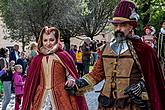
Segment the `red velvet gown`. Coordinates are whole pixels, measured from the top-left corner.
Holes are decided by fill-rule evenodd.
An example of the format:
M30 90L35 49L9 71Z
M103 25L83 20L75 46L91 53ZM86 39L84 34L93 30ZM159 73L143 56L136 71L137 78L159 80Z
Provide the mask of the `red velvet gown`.
M54 53L50 55L46 55L46 56L41 54L37 56L33 59L29 68L28 73L29 73L25 84L25 89L23 99L22 109L25 110L44 110L45 107L49 108L49 105L52 110L88 110L85 100L84 96L71 96L66 92L64 88L67 77L68 74L72 76L73 78L78 79L77 73L74 65L67 52L61 51L56 54Z

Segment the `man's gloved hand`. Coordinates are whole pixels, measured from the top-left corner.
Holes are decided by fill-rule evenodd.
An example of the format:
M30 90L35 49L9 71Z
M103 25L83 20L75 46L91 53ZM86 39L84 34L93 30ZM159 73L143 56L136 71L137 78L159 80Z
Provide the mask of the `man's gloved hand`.
M129 86L124 90L124 94L127 95L129 95L130 98L133 102L135 104L139 107L144 109L145 110L147 107L147 102L143 100L142 99L140 96L143 91L146 91L145 84L143 80L140 80L137 84L133 84Z
M67 85L65 85L64 89L66 90L69 95L75 95L76 89L75 87L70 86L70 87Z
M89 85L88 83L85 79L81 78L75 81L75 82L78 88L82 88Z
M129 86L124 90L124 94L126 95L133 96L131 95L136 96L140 96L143 90L144 92L146 90L144 81L142 80L140 80L137 84L133 84Z
M70 86L65 85L64 89L68 92L68 94L72 95L76 95L75 94L78 88L79 89L89 85L85 79L81 78L75 81L76 85L72 87L73 86L68 87Z
M147 110L148 107L147 102L146 100L142 100L142 98L134 95L131 95L130 97L134 104L140 108L144 110Z

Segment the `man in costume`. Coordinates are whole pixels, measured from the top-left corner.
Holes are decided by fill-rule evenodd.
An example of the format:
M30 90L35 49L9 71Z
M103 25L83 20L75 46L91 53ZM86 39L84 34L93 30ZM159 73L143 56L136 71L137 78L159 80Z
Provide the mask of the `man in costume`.
M23 98L22 110L87 110L87 107L84 96L72 96L68 94L65 90L65 85L72 86L79 77L75 67L73 59L71 57L66 51L62 50L62 48L60 40L60 33L58 29L54 27L44 27L41 32L39 37L38 46L39 54L33 58L28 69Z
M118 5L115 10L113 20L110 21L114 26L114 36L102 49L102 53L94 66L92 72L88 73L78 80L76 80L76 94L80 94L85 92L92 88L92 87L100 82L100 81L105 80L104 84L98 99L99 103L98 110L146 110L150 109L155 110L161 110L165 109L165 83L162 72L161 67L157 58L156 53L152 48L143 42L141 40L137 35L133 35L132 32L136 28L137 24L137 20L138 16L135 10L135 5L132 1L122 0Z
M159 59L161 63L162 69L165 75L165 17L164 15L163 20L161 23L162 26L159 33L158 38L158 43L157 50L158 48L157 52Z

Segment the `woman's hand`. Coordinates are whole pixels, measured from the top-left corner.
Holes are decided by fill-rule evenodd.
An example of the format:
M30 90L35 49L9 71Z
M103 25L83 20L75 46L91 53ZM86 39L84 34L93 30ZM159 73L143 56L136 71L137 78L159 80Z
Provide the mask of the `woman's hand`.
M65 84L64 90L65 89L69 95L75 95L76 90L75 87L75 80L73 79L68 79Z
M75 80L76 79L68 79L65 84L66 85L69 87L74 87L76 85Z

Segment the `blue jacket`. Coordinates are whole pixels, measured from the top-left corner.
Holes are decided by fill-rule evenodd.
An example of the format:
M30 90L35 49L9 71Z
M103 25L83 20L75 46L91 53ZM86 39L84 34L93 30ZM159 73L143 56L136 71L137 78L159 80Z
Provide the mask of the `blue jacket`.
M14 60L17 65L17 59L16 58L15 51L11 51L9 55L9 62L12 60ZM18 57L20 53L18 50Z

